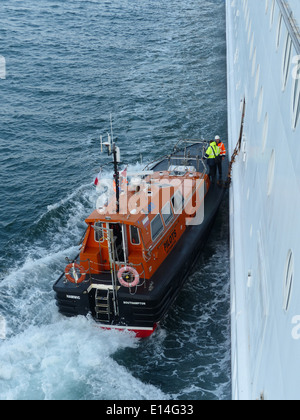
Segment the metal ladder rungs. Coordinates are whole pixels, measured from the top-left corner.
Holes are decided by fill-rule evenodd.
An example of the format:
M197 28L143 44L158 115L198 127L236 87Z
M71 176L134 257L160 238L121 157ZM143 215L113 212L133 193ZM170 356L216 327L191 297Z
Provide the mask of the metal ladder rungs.
M99 321L109 323L111 319L110 306L110 294L109 290L107 290L107 294L106 296L98 294L102 291L98 290L96 290L95 301L95 308L96 316Z

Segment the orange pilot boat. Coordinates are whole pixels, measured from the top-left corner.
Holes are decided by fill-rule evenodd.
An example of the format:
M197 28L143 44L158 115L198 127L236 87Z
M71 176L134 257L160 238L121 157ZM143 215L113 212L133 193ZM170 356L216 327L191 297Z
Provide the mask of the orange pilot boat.
M112 138L108 135L108 142L103 143L114 157L114 193L86 219L87 229L79 254L75 261L70 261L65 270L54 286L59 311L66 316L86 315L91 314L98 325L104 328L134 331L138 337L147 337L151 335L167 313L183 286L207 239L223 197L225 189L220 185L213 185L208 175L204 158L207 143L203 141L187 140L178 143L171 154L148 166L143 171L136 173L123 172L123 181L121 181L118 166L120 162L120 152Z

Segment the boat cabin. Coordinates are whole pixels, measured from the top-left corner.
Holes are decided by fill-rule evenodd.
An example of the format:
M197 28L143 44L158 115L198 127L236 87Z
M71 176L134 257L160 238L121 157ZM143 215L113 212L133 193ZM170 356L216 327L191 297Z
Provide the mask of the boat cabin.
M116 200L113 195L106 207L102 207L94 211L86 220L88 227L80 252L80 265L93 277L128 265L135 268L140 278L150 278L169 254L184 232L186 228L188 220L192 220L204 203L204 197L209 185L209 178L205 175L198 173L194 167L175 167L168 171L155 172L145 177L132 177L130 182L121 183L119 209L119 213L116 212Z

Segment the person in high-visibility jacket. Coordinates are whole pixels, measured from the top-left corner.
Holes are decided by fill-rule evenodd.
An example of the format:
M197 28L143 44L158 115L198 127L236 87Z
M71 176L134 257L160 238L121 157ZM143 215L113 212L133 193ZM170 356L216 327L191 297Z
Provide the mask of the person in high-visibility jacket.
M221 141L220 136L216 136L215 139L216 143L220 149L220 154L222 157L222 158L226 156L226 149L224 143Z
M203 159L207 159L208 164L209 168L209 175L211 180L213 184L215 183L217 166L218 160L220 160L220 150L218 146L217 145L215 140L210 140L210 145L206 151L206 153Z
M225 158L226 154L226 149L224 144L221 140L219 136L216 136L215 139L216 143L220 150L220 157L222 157L218 160L217 165L219 176L219 181L223 180L222 179L223 174L222 167L222 162Z

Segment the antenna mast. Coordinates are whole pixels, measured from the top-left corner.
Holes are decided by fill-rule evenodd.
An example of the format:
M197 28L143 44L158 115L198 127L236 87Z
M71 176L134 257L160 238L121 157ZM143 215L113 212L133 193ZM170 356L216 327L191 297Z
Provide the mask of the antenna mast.
M111 139L113 143L113 132L112 119L112 115L110 112L110 118L111 132Z
M119 213L120 211L120 182L118 166L121 160L120 155L120 150L118 146L116 146L113 135L112 117L112 113L110 116L111 134L107 134L108 138L108 142L103 144L102 139L102 135L100 140L101 146L101 152L102 150L102 145L108 146L107 147L108 151L108 155L113 155L114 173L114 177L116 193L116 212Z

